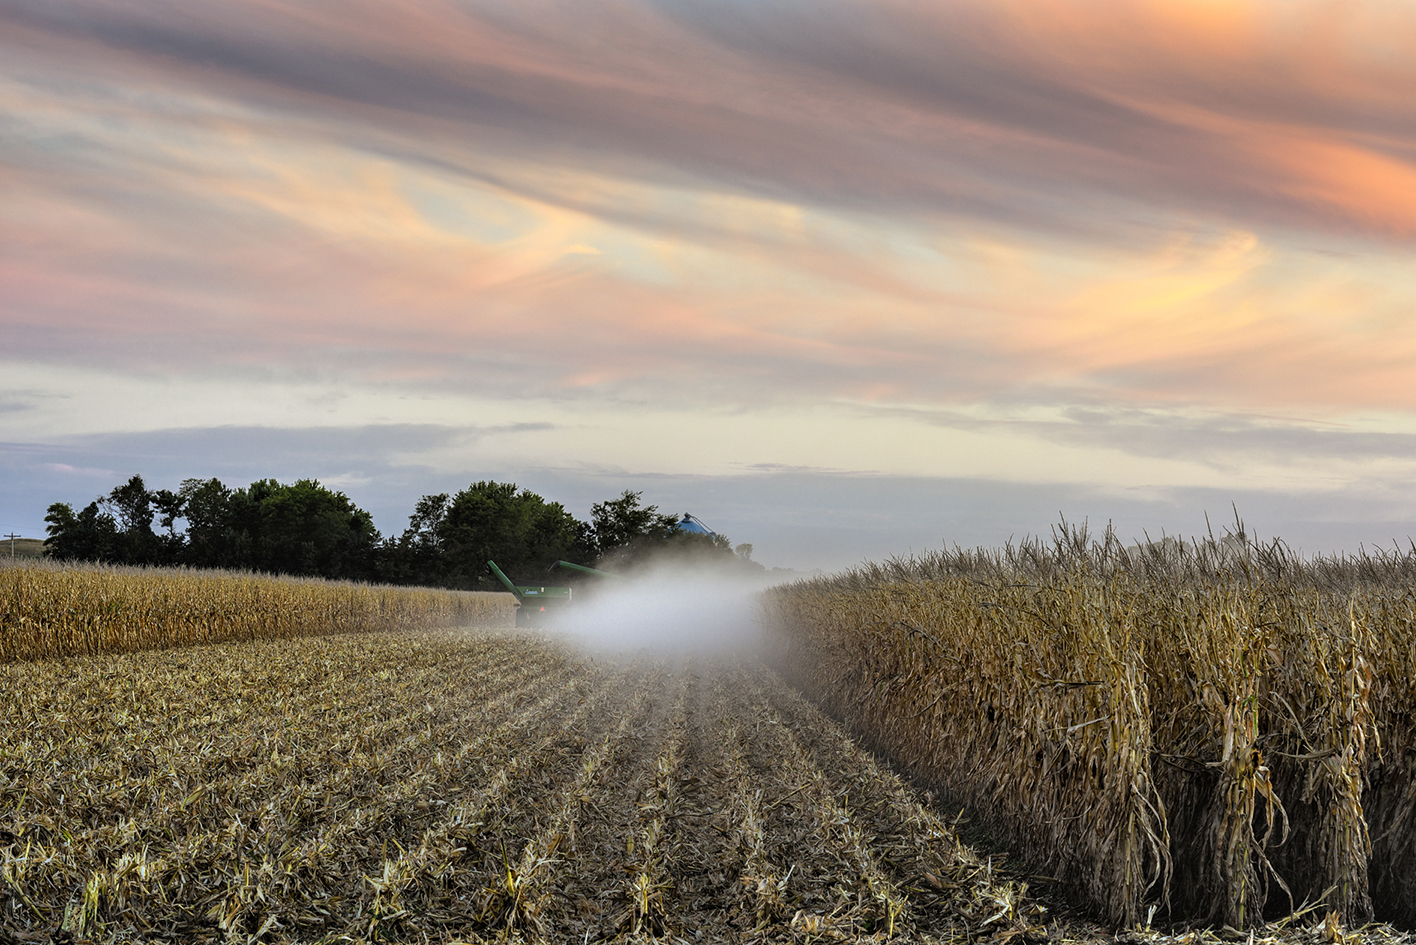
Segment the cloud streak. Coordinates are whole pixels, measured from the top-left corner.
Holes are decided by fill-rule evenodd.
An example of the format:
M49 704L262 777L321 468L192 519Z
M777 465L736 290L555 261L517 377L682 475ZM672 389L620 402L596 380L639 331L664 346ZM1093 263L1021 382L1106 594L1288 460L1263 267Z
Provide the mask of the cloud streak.
M1416 226L1416 25L1400 4L1077 2L1037 0L530 3L64 0L3 0L0 4L0 314L8 362L170 384L173 406L149 403L143 429L191 427L180 400L212 377L248 391L263 413L221 417L241 427L272 423L271 392L292 384L507 406L502 415L554 417L535 441L557 469L608 462L592 427L642 457L633 413L654 405L718 431L735 411L837 417L818 451L788 433L777 456L762 448L758 432L723 442L721 463L739 468L829 467L917 474L928 462L910 438L999 451L963 471L1049 465L1048 450L1134 458L1138 486L1163 457L1207 487L1222 473L1249 482L1283 464L1339 475L1405 475L1416 390L1416 286L1408 276ZM59 433L89 431L75 404L67 416L13 391L0 398L9 440L42 411ZM846 462L840 442L876 415L900 442L877 442L871 461ZM674 456L639 472L680 469L699 455L685 438ZM399 409L378 422L446 424L446 417ZM286 427L314 423L306 405L290 408ZM575 405L585 423L568 423L547 405ZM1345 438L1316 433L1324 423L1364 431Z
M918 209L1026 218L1012 197L1030 191L1060 207L1109 192L1149 205L1162 190L1218 208L1263 214L1298 225L1411 236L1416 108L1408 95L1416 73L1405 56L1416 29L1395 3L1339 15L1326 5L1256 3L1230 9L1146 2L887 3L573 4L442 4L403 1L378 5L12 3L12 27L33 45L110 60L113 68L159 74L250 103L344 125L349 133L418 130L420 139L474 133L503 147L544 156L549 146L582 161L599 154L612 168L671 176L682 173L804 202L841 204L889 212Z

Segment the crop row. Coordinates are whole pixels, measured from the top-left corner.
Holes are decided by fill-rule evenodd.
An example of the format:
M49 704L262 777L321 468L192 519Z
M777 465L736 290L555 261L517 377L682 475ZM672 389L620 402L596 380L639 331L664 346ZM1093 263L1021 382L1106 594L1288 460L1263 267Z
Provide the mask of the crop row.
M0 731L0 930L21 942L68 934L80 940L289 941L663 940L798 941L870 938L962 942L985 936L1038 937L1049 916L1018 879L1004 876L962 844L952 829L772 672L759 665L671 664L648 657L606 663L512 631L429 631L265 641L0 665L9 723Z
M936 573L864 573L774 589L767 599L782 664L796 683L870 745L886 752L920 781L967 807L1038 870L1063 879L1118 925L1131 925L1157 914L1246 928L1315 902L1351 923L1377 918L1409 927L1416 923L1416 796L1411 759L1416 756L1416 597L1408 587L1351 583L1341 588L1248 566L1202 574L1125 569L1099 553L1093 560L1047 561L982 573L969 561L943 561Z
M510 595L340 583L225 572L120 568L84 565L24 564L0 567L0 663L18 659L43 659L225 642L379 630L476 625L505 625L511 621L516 604Z

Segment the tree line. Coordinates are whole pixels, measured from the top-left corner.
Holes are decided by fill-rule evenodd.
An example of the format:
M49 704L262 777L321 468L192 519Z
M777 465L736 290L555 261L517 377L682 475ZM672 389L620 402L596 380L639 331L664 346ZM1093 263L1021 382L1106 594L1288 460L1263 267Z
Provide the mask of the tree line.
M370 515L341 493L308 478L288 485L269 478L231 489L217 479L186 479L177 490L149 490L139 474L77 511L65 502L48 507L46 552L51 558L135 565L238 569L288 575L466 589L501 589L485 568L491 559L518 583L539 583L556 560L621 569L664 554L758 569L747 544L734 547L726 537L681 530L684 519L642 503L642 493L626 490L619 498L593 504L589 522L579 520L560 504L510 483L479 481L458 492L422 496L401 534L381 536Z

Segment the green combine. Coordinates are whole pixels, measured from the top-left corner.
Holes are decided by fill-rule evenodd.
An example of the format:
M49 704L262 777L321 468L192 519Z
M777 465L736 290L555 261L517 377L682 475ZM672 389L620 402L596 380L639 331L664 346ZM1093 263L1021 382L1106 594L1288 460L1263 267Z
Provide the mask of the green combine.
M516 626L540 626L552 615L571 604L573 588L567 586L517 585L490 559L487 563L488 568L517 599ZM619 575L564 560L557 560L548 570L559 568L604 578L618 579ZM692 514L685 514L677 529L687 532L707 535L716 539L717 535Z
M516 626L539 626L551 615L568 605L572 598L572 588L563 586L521 585L514 584L495 563L489 560L487 564L489 569L517 599Z

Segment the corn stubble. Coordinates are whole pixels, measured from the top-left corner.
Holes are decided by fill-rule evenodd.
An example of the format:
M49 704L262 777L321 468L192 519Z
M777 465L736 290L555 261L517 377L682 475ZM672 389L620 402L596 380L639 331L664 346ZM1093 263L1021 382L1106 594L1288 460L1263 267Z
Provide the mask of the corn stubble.
M479 593L280 578L244 573L34 563L0 567L0 662L112 653L210 643L428 627L508 624L514 616L515 603L510 594Z
M577 655L541 636L491 629L328 635L0 665L7 723L0 730L0 942L739 941L1045 941L1050 913L1024 895L1024 886L961 844L954 830L763 665L676 664L645 657L608 662Z
M1416 924L1416 784L1411 776L1416 757L1416 548L1409 554L1301 561L1281 544L1215 542L1123 548L1109 533L1097 540L1064 525L1050 544L1035 542L993 553L959 551L863 568L845 575L773 589L767 596L768 617L792 680L866 741L973 814L1041 871L1062 880L1118 925L1133 926L1159 915L1243 928L1305 909L1353 925L1376 918L1410 928Z

